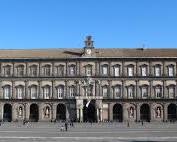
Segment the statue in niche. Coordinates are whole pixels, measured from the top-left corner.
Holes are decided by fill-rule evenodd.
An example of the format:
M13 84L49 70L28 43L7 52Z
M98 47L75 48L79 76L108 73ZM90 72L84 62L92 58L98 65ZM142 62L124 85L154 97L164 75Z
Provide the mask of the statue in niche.
M22 111L22 107L20 105L18 112L19 117L22 117L23 113Z
M131 118L134 117L134 108L132 107L130 107L130 113L129 111L130 115Z
M161 108L159 107L157 107L156 112L156 117L159 118L161 117Z
M49 118L50 113L49 112L49 107L46 107L45 111L44 109L44 116L47 118Z

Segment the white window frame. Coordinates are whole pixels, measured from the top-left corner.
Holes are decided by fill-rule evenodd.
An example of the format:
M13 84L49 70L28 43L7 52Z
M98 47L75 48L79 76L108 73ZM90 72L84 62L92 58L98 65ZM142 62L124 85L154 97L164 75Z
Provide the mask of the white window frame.
M38 92L37 94L38 89L37 91L37 86L36 85L32 85L30 88L30 95L31 99L37 99L37 96Z
M162 87L158 85L159 86L155 86L155 97L158 98L162 98Z
M155 69L155 75L156 77L160 77L161 75L161 65L156 65L154 71Z
M130 77L134 76L134 66L132 65L130 66L128 66L127 69L128 76Z
M43 93L44 99L50 99L51 88L50 90L50 88L52 87L48 86L44 86L46 87L43 87Z
M174 76L174 67L175 66L171 65L169 66L168 67L168 76L170 77Z
M22 86L17 86L16 90L17 94L17 99L23 99L24 95L24 87Z
M106 65L102 65L102 75L106 76L107 74L108 76L108 65L104 64Z
M134 90L135 92L134 87L135 86L131 85L129 87L128 85L127 92L128 94L128 98L134 98Z
M51 65L44 65L43 68L43 75L46 76L50 76L51 74Z
M10 65L6 65L5 67L4 65L4 75L6 76L10 76L11 74L11 66Z
M117 65L113 67L114 75L115 76L117 77L120 76L120 67L121 66Z
M103 86L102 89L102 96L104 97L108 97L108 86Z
M70 76L74 76L76 73L76 66L74 65L70 65L69 68L69 74Z
M30 76L37 76L37 65L31 65L29 68L30 72Z
M169 98L174 98L175 96L175 86L174 85L170 85L168 88L168 94Z
M4 95L4 99L10 99L11 95L11 86L7 85L8 86L4 86L3 91Z
M70 86L69 89L69 97L71 97L71 98L75 96L75 86Z
M57 88L57 95L58 99L61 98L65 97L64 96L64 86L63 85L59 85Z
M148 86L142 86L141 89L141 97L144 98L148 98Z
M64 65L60 65L56 67L56 72L57 76L64 76Z
M117 85L119 86L115 86L113 89L114 93L114 97L117 98L121 98L121 86Z
M143 76L147 76L147 67L148 66L144 65L142 66L141 67L141 75Z

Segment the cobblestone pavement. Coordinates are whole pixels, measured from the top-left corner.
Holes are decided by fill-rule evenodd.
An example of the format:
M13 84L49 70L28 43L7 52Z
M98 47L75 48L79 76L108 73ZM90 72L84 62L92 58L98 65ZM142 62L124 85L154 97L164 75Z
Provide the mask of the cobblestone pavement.
M93 124L87 123L75 123L73 128L69 126L68 132L59 130L63 124L61 123L44 123L46 122L31 123L24 125L20 123L3 123L0 127L0 141L7 142L12 142L16 141L21 142L53 142L57 141L66 142L92 142L147 142L145 141L154 142L161 142L159 141L168 142L172 141L177 142L177 123L144 123L143 127L140 123L131 123L129 128L126 123L97 123Z

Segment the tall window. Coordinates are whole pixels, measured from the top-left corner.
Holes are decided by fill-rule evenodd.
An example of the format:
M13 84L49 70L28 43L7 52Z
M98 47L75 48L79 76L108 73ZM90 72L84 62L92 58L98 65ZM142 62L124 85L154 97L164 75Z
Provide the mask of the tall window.
M120 98L121 96L121 86L119 85L115 86L113 89L114 97L116 98Z
M130 77L134 75L134 67L135 66L132 65L128 66L127 70L128 74L129 77L130 75Z
M19 99L23 99L24 95L24 87L20 85L21 86L17 86L16 88L17 98Z
M76 92L75 87L76 86L70 86L69 89L69 93L70 97L74 97L75 95L75 90Z
M169 66L168 67L168 76L171 76L169 77L174 76L174 67L175 66L171 65Z
M75 65L71 65L70 67L69 65L69 74L70 76L74 76L76 73L76 69Z
M4 65L4 75L6 76L10 76L11 74L11 66L10 65L6 65L5 67Z
M159 77L160 75L161 77L161 66L160 65L156 65L155 68L155 76Z
M148 86L142 86L141 89L141 97L143 98L147 98L148 96Z
M37 86L36 85L32 85L30 88L30 93L31 99L37 99Z
M4 86L3 91L4 95L4 99L10 99L11 95L11 87L9 85L5 85L7 86Z
M16 67L17 75L18 76L23 76L24 74L24 65L20 65Z
M87 65L85 68L85 72L86 76L91 76L92 74L92 66L91 65Z
M142 66L141 67L141 75L143 76L147 76L147 67L148 66L144 65Z
M161 98L162 96L162 88L159 84L158 86L155 86L155 94L156 98Z
M50 76L51 72L51 66L50 65L47 65L43 66L43 75L46 76Z
M127 90L128 94L128 98L133 98L134 96L134 87L135 86L131 85L129 86L128 86Z
M63 85L59 85L57 88L57 97L60 98L64 97L64 86Z
M44 99L49 99L50 97L50 86L46 85L48 86L43 87L43 93Z
M86 87L84 87L84 92L85 96L93 96L93 87L94 86L90 85Z
M108 75L108 65L102 65L102 75Z
M169 86L168 91L169 98L174 98L175 96L175 87L176 86L173 85Z
M115 76L120 76L120 67L121 66L117 65L113 67L114 75Z
M64 65L60 65L56 67L57 75L58 76L64 76Z
M102 89L103 98L104 97L108 97L108 87L107 86L103 86Z
M33 65L31 66L30 66L29 70L30 68L30 76L37 76L37 65Z

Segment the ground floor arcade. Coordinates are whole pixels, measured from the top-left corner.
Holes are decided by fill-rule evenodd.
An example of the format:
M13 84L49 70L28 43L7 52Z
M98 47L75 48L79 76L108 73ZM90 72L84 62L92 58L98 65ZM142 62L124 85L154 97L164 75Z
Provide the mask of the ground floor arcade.
M47 101L49 102L41 101L43 102L28 101L20 102L16 101L10 102L12 101L4 102L6 101L0 103L0 119L6 121L18 121L22 120L37 121L61 121L70 120L82 122L87 122L110 121L115 121L119 122L126 121L142 121L140 120L147 121L177 121L177 106L175 102L155 102L151 101L147 102L124 102L118 101L120 102L114 102L103 100L65 100L60 102L54 101Z

